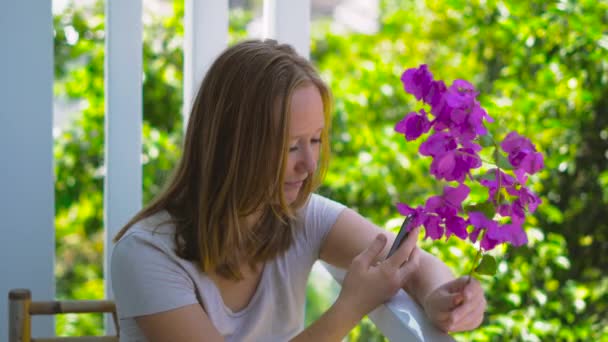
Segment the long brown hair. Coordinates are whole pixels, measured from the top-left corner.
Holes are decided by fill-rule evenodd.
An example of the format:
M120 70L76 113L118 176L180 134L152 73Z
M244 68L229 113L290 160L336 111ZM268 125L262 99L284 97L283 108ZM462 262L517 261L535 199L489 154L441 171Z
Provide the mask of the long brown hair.
M123 227L113 241L118 241L135 223L156 213L167 210L176 229L175 233L176 253L182 258L196 262L203 272L213 271L228 279L242 279L240 265L245 261L252 265L272 259L287 250L293 241L293 222L296 210L301 207L320 183L326 171L329 157L328 136L331 96L328 88L309 61L297 55L292 47L272 40L249 40L237 44L225 50L214 62L207 73L195 99L186 131L182 156L172 177L162 192ZM297 88L311 84L316 86L322 96L326 126L322 131L320 165L313 176L306 179L296 200L290 204L285 201L283 189L289 134L289 109L292 96ZM257 214L257 222L253 226L244 224L246 217Z

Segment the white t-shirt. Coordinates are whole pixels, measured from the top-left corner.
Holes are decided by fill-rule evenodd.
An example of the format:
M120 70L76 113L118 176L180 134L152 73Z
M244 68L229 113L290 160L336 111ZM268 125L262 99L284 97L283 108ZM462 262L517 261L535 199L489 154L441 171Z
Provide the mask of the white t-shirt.
M300 211L296 225L294 243L284 254L266 263L257 289L247 306L239 312L233 312L224 305L219 290L207 275L199 270L193 262L178 257L175 253L173 224L161 224L168 220L168 213L162 212L137 223L118 241L113 250L111 264L111 280L119 317L121 341L146 341L136 323L134 317L162 312L197 303L201 304L215 327L227 341L287 341L303 330L307 280L314 262L318 259L322 243L341 212L345 207L341 204L313 193L308 202Z

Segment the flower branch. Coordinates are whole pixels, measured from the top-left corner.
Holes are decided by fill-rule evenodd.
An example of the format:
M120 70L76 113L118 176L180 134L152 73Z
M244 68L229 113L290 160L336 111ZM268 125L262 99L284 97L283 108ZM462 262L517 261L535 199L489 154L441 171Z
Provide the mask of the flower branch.
M401 78L405 91L430 107L430 111L423 109L409 113L395 125L395 130L404 135L408 142L424 137L418 151L420 155L432 158L430 172L436 179L457 184L445 186L442 194L428 198L423 206L414 207L398 202L397 209L403 215L413 215L413 222L410 229L420 225L425 227L426 236L434 240L454 235L459 238L480 245L471 273L494 274L496 266L495 260L485 253L501 243L509 243L516 247L527 243L527 237L523 227L526 215L534 212L541 201L526 185L529 176L538 172L544 167L543 156L529 140L515 132L508 133L499 144L484 124L494 121L477 100L478 93L470 83L464 80L455 80L448 88L442 80L435 80L425 64L417 68L406 69ZM488 201L484 203L463 205L470 194L469 182L479 182L488 192ZM483 163L480 153L484 149L491 149L494 167L484 173L480 170Z

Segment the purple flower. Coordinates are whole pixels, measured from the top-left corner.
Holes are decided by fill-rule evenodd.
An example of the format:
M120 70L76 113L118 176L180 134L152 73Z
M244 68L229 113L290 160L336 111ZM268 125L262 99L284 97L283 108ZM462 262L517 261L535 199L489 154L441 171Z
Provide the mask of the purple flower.
M522 185L525 185L527 181L527 176L525 170L521 169L514 169L513 171L516 176L517 181Z
M440 226L441 222L441 218L439 216L431 214L427 214L425 218L424 224L425 228L425 238L429 237L434 240L440 239L443 235L443 231L444 229Z
M514 246L520 246L527 243L528 239L526 234L522 227L523 221L517 218L513 218L511 223L502 225L499 226L496 222L487 218L483 213L477 212L471 212L469 215L469 220L474 229L470 236L471 241L476 242L479 235L482 229L487 229L480 243L481 247L485 250L492 250L497 244L509 242Z
M510 131L501 143L501 148L509 154L516 152L521 149L533 151L536 151L535 147L527 138L520 135L514 131Z
M471 170L480 167L482 163L479 153L483 148L474 142L479 137L489 133L484 122L494 122L476 98L479 94L472 84L464 80L455 80L448 88L442 80L435 81L427 66L423 64L416 68L407 69L400 77L406 91L430 106L430 114L423 109L418 112L411 112L395 125L395 130L405 135L406 141L412 141L434 129L419 146L419 154L432 157L430 173L439 180L456 181L460 184L455 187L445 187L442 195L429 197L424 205L414 208L402 203L396 204L400 214L412 216L412 228L421 225L425 226L426 236L436 240L444 235L448 238L454 235L462 239L468 238L474 242L479 241L482 250L490 250L500 243L510 242L517 247L527 243L527 237L522 227L526 213L533 213L541 202L540 198L529 190L525 185L529 175L536 173L544 167L544 157L528 139L515 132L510 132L499 145L506 152L508 161L513 167L512 176L497 168L489 171L480 182L489 191L489 198L498 214L506 218L510 218L510 223L501 224L487 217L482 212L470 212L468 218L459 216L462 211L462 203L471 191L464 183L469 175L472 181ZM474 226L470 235L467 229L468 225ZM433 115L431 122L427 114Z
M513 212L512 205L510 204L505 203L498 205L497 213L498 212L501 216L505 217L509 217L513 216Z
M489 190L489 197L495 204L496 194L497 190L498 192L498 187L507 189L509 191L514 188L515 181L513 177L496 168L489 170L486 175L494 178L492 179L483 179L479 182Z
M474 228L473 232L469 236L472 242L476 242L479 235L482 229L486 229L486 232L483 236L480 245L483 249L487 251L492 249L501 242L496 237L496 231L498 228L498 224L494 221L487 218L483 213L479 212L469 212L469 221Z
M457 79L453 83L448 89L445 95L445 98L449 106L453 108L458 108L463 109L470 108L475 100L478 94L475 90L472 84L464 80Z
M428 93L424 96L423 101L428 104L433 108L439 106L443 99L445 93L447 89L443 81L432 81L430 85Z
M457 143L454 137L448 133L444 132L436 132L429 136L426 141L421 144L419 149L419 153L426 156L431 156L435 157L444 154L457 148Z
M457 215L458 212L462 210L462 203L471 191L465 184L459 184L458 187L451 187L447 186L444 188L444 192L442 196L433 196L428 199L425 204L425 212L432 212L437 214L443 218L446 218Z
M430 122L427 117L427 114L423 108L418 115L417 111L408 113L404 119L397 123L395 127L396 131L405 135L407 141L415 140L423 134L428 132L431 126Z
M538 152L531 152L524 157L521 162L521 168L525 170L528 174L532 174L536 173L541 170L544 166L544 162L543 155Z
M508 159L515 169L521 168L529 174L534 174L544 167L543 155L536 150L535 146L531 143L529 139L520 135L516 132L512 131L505 138L501 144L501 148L508 153Z
M527 244L528 240L527 236L525 232L522 227L522 222L513 222L511 223L502 225L495 229L488 231L489 238L498 241L502 243L506 242L510 242L513 246L518 247Z
M433 81L433 77L425 63L418 68L412 68L408 69L402 74L401 79L404 86L405 91L415 96L417 100L420 100L428 94L431 87L431 82Z
M448 181L464 179L463 169L457 167L455 151L450 151L443 154L436 156L433 160L430 167L430 173L438 179L445 179Z
M535 212L538 206L542 201L537 195L533 193L526 187L522 186L518 193L519 197L513 203L517 202L517 205L523 209L527 208L530 213Z
M414 208L409 207L407 204L401 203L397 203L397 208L399 213L404 216L412 216L412 221L408 226L410 230L414 228L424 224L427 215L423 207L421 206Z
M468 234L466 229L468 222L462 218L458 216L452 216L445 219L445 224L446 230L445 234L448 239L451 235L455 235L463 240L467 238Z

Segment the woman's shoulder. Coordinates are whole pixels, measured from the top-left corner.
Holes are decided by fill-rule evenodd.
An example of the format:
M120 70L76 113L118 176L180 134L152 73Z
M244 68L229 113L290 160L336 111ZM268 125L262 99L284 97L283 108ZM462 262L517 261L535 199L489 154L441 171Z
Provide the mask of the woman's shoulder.
M305 220L315 216L324 215L332 213L340 212L347 207L338 201L331 199L323 195L316 193L312 193L308 200L302 208L300 214Z
M172 254L175 246L174 238L175 232L175 226L172 222L171 216L165 211L160 211L133 224L116 243L113 250L113 254L118 254L118 251L125 249L131 254L135 254L139 249L156 248Z

